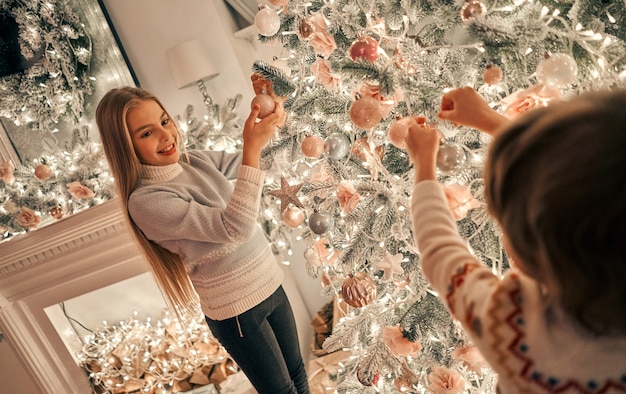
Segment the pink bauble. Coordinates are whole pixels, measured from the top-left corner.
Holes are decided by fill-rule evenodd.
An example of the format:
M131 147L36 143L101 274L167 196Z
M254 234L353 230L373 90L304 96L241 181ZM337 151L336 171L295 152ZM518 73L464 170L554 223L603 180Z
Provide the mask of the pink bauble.
M577 78L578 67L576 61L571 55L564 53L556 53L541 60L538 64L536 71L538 81L551 87L558 88L565 88L575 82Z
M274 9L270 7L264 7L257 12L254 19L254 24L257 28L260 35L267 36L272 36L276 34L280 29L280 17Z
M488 65L484 71L482 77L485 83L489 85L495 85L501 82L503 75L502 69L500 67L493 65Z
M302 224L305 218L304 212L300 209L296 207L291 207L284 211L283 216L283 221L288 227L295 228Z
M39 164L41 165L36 166L34 172L34 174L36 178L43 181L48 179L52 175L52 171L50 167L49 166L44 164Z
M356 39L352 44L349 49L349 55L352 60L363 59L367 60L371 62L375 62L378 58L378 43L373 37L367 36L363 36Z
M407 148L406 139L408 134L408 130L411 125L415 124L415 120L411 117L404 117L394 120L390 126L388 133L388 137L391 144L398 148L403 150Z
M369 96L365 96L353 102L350 108L349 113L352 122L358 127L364 129L369 129L379 124L382 119L382 112L380 106L379 100Z
M303 151L304 156L311 158L316 158L320 157L323 153L325 148L325 144L323 139L318 136L306 136L302 142L301 147L302 153Z
M251 103L251 109L255 105L259 105L260 111L257 117L260 119L262 119L274 112L276 104L275 100L269 95L261 93L261 94L256 95L253 99Z

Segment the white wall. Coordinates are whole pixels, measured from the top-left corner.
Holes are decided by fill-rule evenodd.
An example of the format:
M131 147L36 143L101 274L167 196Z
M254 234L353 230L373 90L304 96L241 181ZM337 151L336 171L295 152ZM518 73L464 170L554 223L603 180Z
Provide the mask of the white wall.
M237 44L239 52L252 52L249 42L239 40L235 41L230 33L232 21L223 2L219 0L186 0L182 2L167 0L132 0L128 1L104 0L105 5L130 61L142 87L157 95L172 114L181 114L187 105L192 103L198 112L204 109L200 92L194 86L180 90L176 89L166 58L166 51L174 45L196 38L204 43L214 55L213 61L222 74L218 77L206 82L207 89L215 103L221 104L228 98L240 93L244 95L244 102L250 102L253 92L249 81L250 65L243 65L238 61L233 44ZM242 116L247 115L246 108L241 107Z

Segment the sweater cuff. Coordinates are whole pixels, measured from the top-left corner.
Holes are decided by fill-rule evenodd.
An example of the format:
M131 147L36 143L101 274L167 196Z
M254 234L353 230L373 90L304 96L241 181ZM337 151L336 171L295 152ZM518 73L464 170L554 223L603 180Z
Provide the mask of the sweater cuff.
M240 165L238 173L238 179L244 179L250 182L260 185L264 184L265 176L265 172L253 167L248 166L244 165Z

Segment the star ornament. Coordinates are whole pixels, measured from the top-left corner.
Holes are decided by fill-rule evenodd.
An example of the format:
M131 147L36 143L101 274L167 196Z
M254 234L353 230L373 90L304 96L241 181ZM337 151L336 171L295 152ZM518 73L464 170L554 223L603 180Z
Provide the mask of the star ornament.
M288 184L287 180L283 177L281 177L281 188L278 190L269 191L268 194L273 196L279 198L281 202L281 213L283 212L292 204L300 208L304 208L304 206L296 195L301 188L303 184L302 183L292 186Z

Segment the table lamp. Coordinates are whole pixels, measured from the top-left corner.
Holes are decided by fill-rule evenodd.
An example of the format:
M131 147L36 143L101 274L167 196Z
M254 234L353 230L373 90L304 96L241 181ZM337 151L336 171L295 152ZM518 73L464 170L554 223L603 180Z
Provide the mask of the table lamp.
M179 90L193 85L197 85L203 97L204 103L211 114L212 106L213 102L206 89L204 82L218 76L219 72L213 63L209 52L206 46L200 40L192 40L178 44L171 48L166 53L170 69L176 85Z

